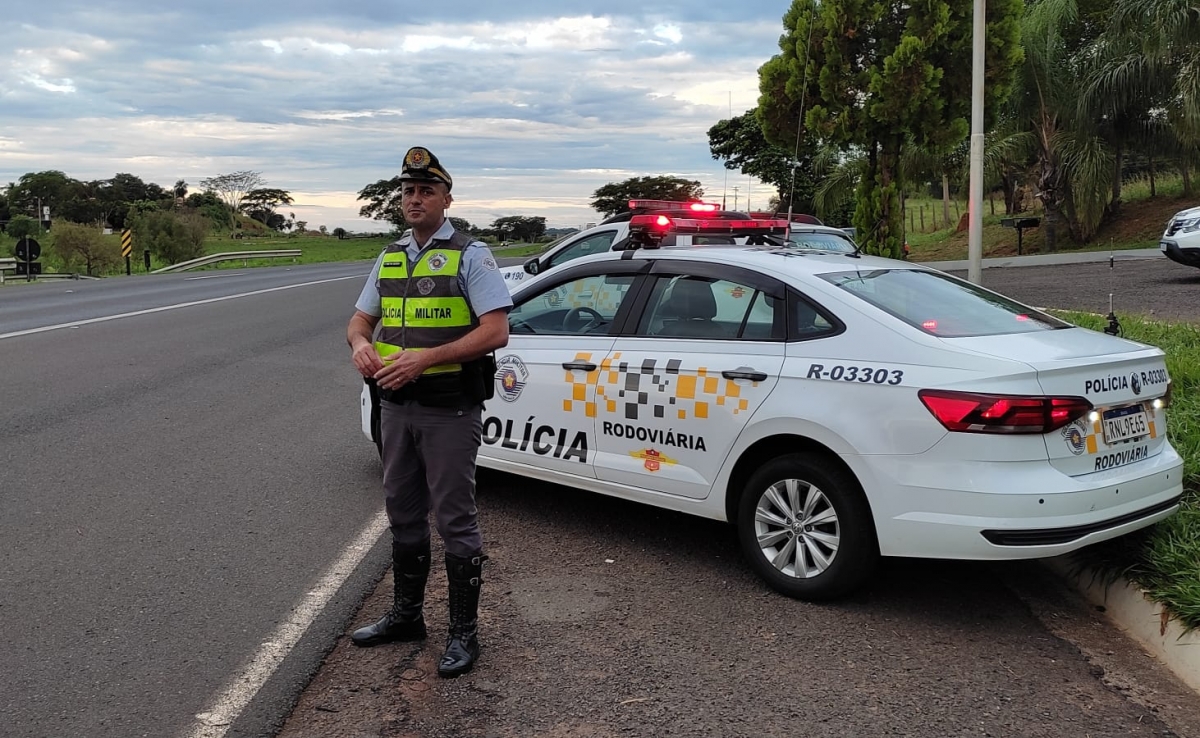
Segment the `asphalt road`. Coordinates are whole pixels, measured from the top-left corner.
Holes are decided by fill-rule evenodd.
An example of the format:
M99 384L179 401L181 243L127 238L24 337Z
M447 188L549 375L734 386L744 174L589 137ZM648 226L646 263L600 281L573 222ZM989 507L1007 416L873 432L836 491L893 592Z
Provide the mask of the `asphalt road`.
M1117 315L1138 314L1164 320L1200 321L1200 270L1177 264L1163 257L1152 258L1108 261L1031 267L989 268L982 271L982 285L1033 306L1076 310L1107 314L1110 308L1109 295ZM952 274L965 278L967 272L951 270Z
M250 679L246 668L297 614L349 547L379 521L378 461L358 429L357 380L349 366L342 334L367 263L5 287L0 295L0 630L0 736L195 736L198 714ZM370 548L246 705L212 735L269 736L287 719L284 736L945 735L1110 736L1193 735L1200 702L1070 601L1055 602L1053 585L1031 595L1028 568L890 561L868 591L848 603L815 607L767 592L746 568L725 526L575 491L491 474L480 485L480 503L490 554L483 617L486 654L475 674L449 683L431 675L444 631L444 583L431 578L429 645L351 650L347 629L374 617L388 596L385 545ZM1095 310L1096 283L1109 272L1106 264L985 271L984 284L1036 305ZM1126 294L1157 316L1194 304L1195 276L1174 264L1131 264ZM1081 645L1100 631L1104 646Z
M359 382L348 362L343 330L368 264L225 272L205 279L148 277L4 287L0 296L0 633L0 734L8 738L63 736L182 736L257 650L289 617L319 576L378 515L379 501L373 447L362 444L354 402ZM264 735L288 708L367 589L385 559L376 554L332 600L241 720L247 735ZM147 309L159 312L16 336L12 333Z

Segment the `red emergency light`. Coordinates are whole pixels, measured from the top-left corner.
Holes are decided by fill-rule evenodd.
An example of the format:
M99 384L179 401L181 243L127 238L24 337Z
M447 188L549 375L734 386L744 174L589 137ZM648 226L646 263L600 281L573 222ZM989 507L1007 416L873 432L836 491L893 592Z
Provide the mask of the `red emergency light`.
M689 210L695 213L715 213L720 210L720 206L716 204L697 201L673 201L642 199L634 199L629 201L629 210Z
M786 220L772 219L753 219L747 220L675 218L664 215L645 214L633 216L630 221L630 231L643 233L660 237L669 233L744 234L786 234L790 223Z

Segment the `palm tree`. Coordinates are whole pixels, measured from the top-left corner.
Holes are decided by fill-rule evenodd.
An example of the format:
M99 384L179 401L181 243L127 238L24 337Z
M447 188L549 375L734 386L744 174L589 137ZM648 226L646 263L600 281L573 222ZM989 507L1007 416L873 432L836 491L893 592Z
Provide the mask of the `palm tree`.
M1121 101L1151 93L1149 105L1161 113L1151 118L1148 134L1178 158L1184 179L1185 192L1191 194L1190 168L1200 159L1200 42L1200 8L1189 0L1113 0L1110 25L1104 40L1108 53L1097 79L1095 95L1109 95Z

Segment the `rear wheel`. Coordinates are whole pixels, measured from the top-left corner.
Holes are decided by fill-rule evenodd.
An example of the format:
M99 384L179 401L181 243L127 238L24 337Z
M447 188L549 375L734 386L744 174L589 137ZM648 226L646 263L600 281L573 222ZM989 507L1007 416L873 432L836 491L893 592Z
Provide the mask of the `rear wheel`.
M747 482L740 499L736 526L743 552L752 568L775 590L790 597L806 600L824 600L843 596L858 587L874 570L879 554L870 510L858 481L846 470L821 454L797 453L778 457L761 466Z

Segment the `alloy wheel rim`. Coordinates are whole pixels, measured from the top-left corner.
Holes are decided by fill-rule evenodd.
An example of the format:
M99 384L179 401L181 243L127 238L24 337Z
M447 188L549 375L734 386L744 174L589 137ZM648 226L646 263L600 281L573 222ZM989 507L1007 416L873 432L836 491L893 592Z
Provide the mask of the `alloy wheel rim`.
M805 579L820 575L833 564L840 546L840 523L835 509L827 496L815 485L800 479L787 479L774 483L760 495L755 511L755 532L757 543L762 554L778 572L790 577Z

